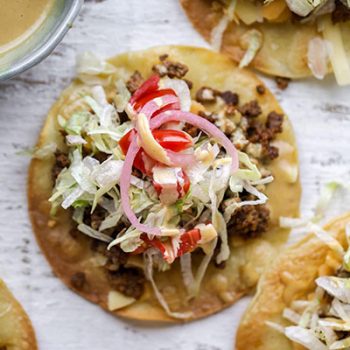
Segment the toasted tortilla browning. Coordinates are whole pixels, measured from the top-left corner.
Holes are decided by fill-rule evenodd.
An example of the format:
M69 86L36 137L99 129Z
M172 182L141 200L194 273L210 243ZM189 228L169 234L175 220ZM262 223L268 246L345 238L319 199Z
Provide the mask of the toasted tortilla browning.
M241 38L248 30L255 29L262 33L263 39L263 45L255 57L251 65L258 70L269 75L286 77L295 79L307 77L312 74L308 66L308 60L307 58L309 41L319 35L316 22L304 23L290 21L279 23L255 23L248 26L241 22L237 24L232 20L223 36L221 51L229 56L237 62L241 60L244 55L246 49L242 46ZM212 31L219 22L223 15L222 10L216 6L212 6L215 1L209 0L181 0L181 4L196 30L208 41L210 41ZM350 25L348 21L344 23L339 23L344 38L348 38L350 34ZM350 49L348 45L348 40L344 39L345 49L350 56Z
M28 317L22 307L7 288L4 282L0 279L0 349L9 350L35 350L37 347L34 331L31 323Z
M287 170L293 169L298 171L297 151L293 132L290 122L285 118L282 133L278 135L276 142L288 146L285 151L281 151L279 157L268 165L276 180L268 186L269 206L271 213L271 223L267 233L256 239L231 238L231 255L224 269L219 269L211 263L202 284L200 294L196 299L188 301L183 287L179 263L175 262L170 271L164 272L155 272L156 283L173 311L180 312L192 311L194 319L210 315L232 304L243 295L253 290L264 267L287 238L289 232L278 227L278 216L297 216L299 211L300 187L298 178L291 180ZM101 268L96 263L99 253L91 249L91 239L82 234L74 238L70 234L73 224L70 211L59 210L54 221L50 216L50 205L48 201L53 187L51 175L55 160L43 160L33 159L29 172L28 190L29 212L38 242L55 272L66 284L82 296L108 310L108 295L112 288ZM230 90L239 94L242 104L257 99L263 111L263 118L272 111L283 113L272 94L266 89L265 94L259 94L257 87L262 85L255 75L245 70L241 70L228 58L204 49L188 47L158 47L150 50L125 54L112 58L109 62L118 68L118 74L124 77L129 77L137 70L145 77L149 76L152 66L157 62L160 55L168 54L171 59L182 63L189 67L187 78L193 83L192 93L205 86L223 91ZM55 141L59 147L64 147L63 136L58 132L57 115L67 117L72 111L72 104L83 87L81 82L75 81L62 95L52 108L42 130L38 143L39 147ZM146 282L145 291L139 300L127 307L112 312L116 315L134 319L160 321L176 321L165 314L154 295L150 285ZM195 253L193 259L196 267L197 259ZM112 80L110 89L114 86Z
M327 256L335 253L314 235L310 234L284 252L276 259L271 267L262 277L259 283L257 293L242 319L236 337L236 350L264 350L262 349L274 350L305 349L297 344L293 344L287 337L265 324L266 321L271 321L278 324L287 325L286 321L282 316L283 310L290 305L292 301L297 300L304 299L315 290L315 279L325 272L333 268L327 264ZM350 219L350 214L347 214L335 219L325 226L325 230L331 233L344 247L346 243L345 230L346 224L348 224Z

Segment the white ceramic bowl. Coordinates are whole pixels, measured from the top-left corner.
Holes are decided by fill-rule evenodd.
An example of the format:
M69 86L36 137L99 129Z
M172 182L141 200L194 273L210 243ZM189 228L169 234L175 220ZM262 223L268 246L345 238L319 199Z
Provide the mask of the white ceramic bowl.
M83 4L84 0L56 0L54 8L47 18L38 30L27 40L14 49L3 55L0 55L0 81L9 79L32 67L40 62L51 53L71 27Z

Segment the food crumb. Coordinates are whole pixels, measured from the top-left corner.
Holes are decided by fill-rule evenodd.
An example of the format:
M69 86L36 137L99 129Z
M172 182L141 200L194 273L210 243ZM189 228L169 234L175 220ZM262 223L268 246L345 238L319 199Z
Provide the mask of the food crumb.
M86 278L85 273L81 272L78 272L71 276L71 282L72 286L78 290L81 290L84 286L86 282Z
M256 86L256 90L259 95L264 95L266 91L266 89L264 85L262 84Z
M291 81L291 79L289 78L276 76L275 79L275 83L276 81L277 86L280 90L284 90L288 88L289 84Z
M127 82L126 83L127 88L129 91L129 92L133 94L136 90L140 87L144 80L140 72L136 70L131 76Z
M47 224L48 227L51 228L55 227L57 223L56 220L49 220Z

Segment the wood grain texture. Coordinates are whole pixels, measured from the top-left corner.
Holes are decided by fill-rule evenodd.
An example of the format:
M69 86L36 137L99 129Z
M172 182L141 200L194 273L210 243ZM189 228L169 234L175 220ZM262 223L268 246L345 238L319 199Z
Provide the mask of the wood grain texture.
M53 276L34 239L27 214L26 201L26 181L29 159L17 153L24 149L33 146L49 107L74 75L75 54L88 50L93 50L105 56L109 56L132 49L140 49L163 44L187 44L201 46L207 45L192 28L176 0L89 0L85 5L75 24L63 41L48 59L30 71L10 81L0 84L0 223L0 273L30 315L34 324L41 349L56 350L104 349L167 350L212 350L231 349L235 330L247 301L243 300L234 307L210 318L182 326L164 326L158 327L126 322L112 317L69 291L58 279ZM311 80L292 83L285 92L277 91L274 81L266 80L293 121L299 145L303 188L303 214L310 214L323 183L336 178L350 177L350 144L348 140L350 129L350 88L339 88L331 78L321 83Z

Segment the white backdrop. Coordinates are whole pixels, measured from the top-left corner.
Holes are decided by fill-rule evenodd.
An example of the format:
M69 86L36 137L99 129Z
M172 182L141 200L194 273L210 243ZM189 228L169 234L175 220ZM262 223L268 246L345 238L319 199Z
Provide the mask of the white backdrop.
M234 333L247 300L242 301L217 315L188 325L172 326L152 326L131 323L114 318L71 292L52 274L33 237L27 213L26 198L26 182L29 159L18 154L22 149L33 146L48 109L73 76L76 53L91 50L109 56L129 50L141 49L160 44L184 44L202 46L207 45L190 25L176 0L89 0L85 5L74 26L52 55L37 67L13 80L0 84L0 273L27 310L35 326L40 348L44 350L116 349L155 350L206 350L231 349L234 339ZM316 200L323 183L345 174L350 168L350 88L339 88L331 77L322 83L313 81L293 82L287 90L283 92L277 90L273 81L265 79L287 112L294 125L299 144L303 190L303 213L308 214Z

